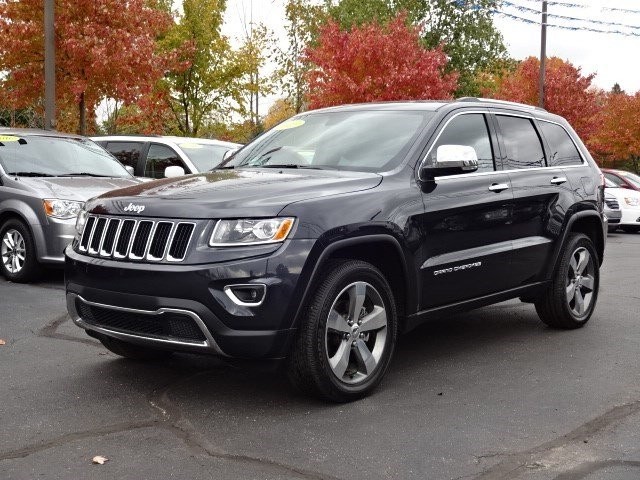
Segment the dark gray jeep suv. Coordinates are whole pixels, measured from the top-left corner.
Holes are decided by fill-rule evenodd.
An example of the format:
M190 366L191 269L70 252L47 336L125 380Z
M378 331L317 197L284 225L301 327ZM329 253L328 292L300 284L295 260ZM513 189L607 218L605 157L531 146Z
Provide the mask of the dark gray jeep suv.
M542 321L553 327L570 329L585 326L595 308L605 241L602 175L582 142L564 119L533 107L478 99L464 99L451 102L417 102L352 105L303 113L273 128L237 152L222 169L212 172L152 182L107 193L88 202L78 218L78 235L66 252L66 285L68 310L75 323L118 355L138 359L155 359L177 351L209 353L228 357L284 360L293 383L306 392L336 401L348 401L366 395L380 382L392 358L398 336L437 314L466 310L514 298L533 303Z
M139 183L114 158L90 140L77 136L36 130L0 129L0 271L9 281L26 282L37 278L41 265L64 264L63 251L74 237L76 217L87 199L113 189L129 186Z

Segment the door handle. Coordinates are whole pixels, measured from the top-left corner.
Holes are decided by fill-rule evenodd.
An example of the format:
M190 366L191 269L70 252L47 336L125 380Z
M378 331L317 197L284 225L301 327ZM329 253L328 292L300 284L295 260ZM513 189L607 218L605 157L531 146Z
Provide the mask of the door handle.
M498 193L503 191L509 189L509 185L504 183L493 183L489 188L490 191Z
M553 177L550 183L554 185L560 185L567 182L567 178L565 177Z

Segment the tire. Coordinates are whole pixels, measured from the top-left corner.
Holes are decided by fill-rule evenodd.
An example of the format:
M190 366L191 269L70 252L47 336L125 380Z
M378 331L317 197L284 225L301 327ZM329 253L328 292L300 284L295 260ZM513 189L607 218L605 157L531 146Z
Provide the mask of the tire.
M297 335L288 360L288 375L291 383L305 394L335 402L349 402L366 396L379 384L387 369L393 355L397 337L397 317L395 299L387 281L380 271L371 264L357 260L333 261L324 269L313 294L304 306ZM362 305L356 316L357 305Z
M31 232L25 223L18 219L8 219L0 228L0 270L7 280L18 283L27 283L37 279L42 273L42 269L37 260L35 245Z
M571 233L563 249L555 272L550 285L545 293L535 303L536 310L541 320L550 327L564 329L573 329L583 327L589 320L593 312L597 301L599 286L599 265L598 256L591 240L585 234Z
M622 230L627 233L637 233L640 231L640 227L636 226L621 226Z
M130 359L140 361L144 361L159 360L167 358L172 355L172 351L146 347L126 342L107 336L101 335L99 339L102 344L109 350L117 355Z

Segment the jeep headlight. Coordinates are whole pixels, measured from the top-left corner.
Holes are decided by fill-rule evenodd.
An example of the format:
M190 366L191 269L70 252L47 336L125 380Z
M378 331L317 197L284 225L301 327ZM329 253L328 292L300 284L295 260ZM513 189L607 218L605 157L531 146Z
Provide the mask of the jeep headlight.
M62 219L68 219L76 217L81 210L84 204L81 202L68 200L52 199L44 199L43 202L45 212L47 216Z
M640 206L640 199L636 197L625 197L625 199L624 199L627 205L632 206Z
M81 209L78 213L76 220L75 228L78 235L82 234L85 226L88 214L87 210Z
M287 218L250 219L219 220L216 225L212 234L209 244L213 247L222 247L267 244L281 242L285 240L291 231L294 224L294 218L285 217Z

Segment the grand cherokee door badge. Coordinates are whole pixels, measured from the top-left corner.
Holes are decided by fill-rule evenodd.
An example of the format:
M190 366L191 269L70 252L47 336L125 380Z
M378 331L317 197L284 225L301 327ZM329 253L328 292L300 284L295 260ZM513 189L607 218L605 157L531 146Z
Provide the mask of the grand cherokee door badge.
M466 270L479 267L482 265L482 262L475 262L467 264L459 265L443 269L436 270L433 272L434 276Z

